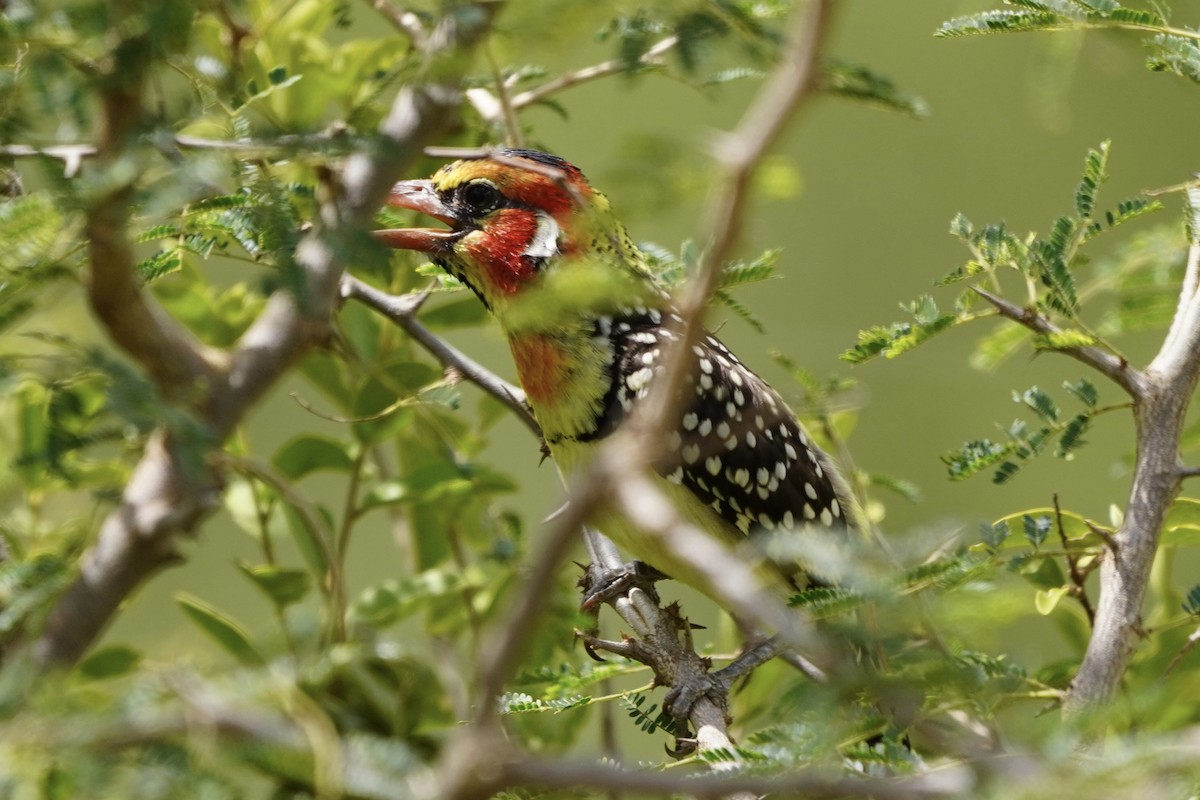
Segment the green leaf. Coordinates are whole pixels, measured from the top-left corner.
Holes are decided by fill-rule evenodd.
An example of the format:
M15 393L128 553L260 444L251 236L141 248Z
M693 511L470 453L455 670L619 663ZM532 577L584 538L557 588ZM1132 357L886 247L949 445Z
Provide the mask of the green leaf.
M1159 72L1170 72L1200 84L1200 47L1193 39L1172 35L1163 34L1153 38L1150 44L1150 51L1146 63L1148 69Z
M823 619L861 607L868 600L860 594L844 588L827 586L812 586L793 595L788 600L788 606L803 608L814 618Z
M1189 590L1182 605L1183 610L1191 616L1196 617L1200 617L1200 585L1196 585Z
M234 620L204 601L189 594L180 592L175 595L175 599L187 617L191 620L205 633L243 664L256 666L266 663L262 656L252 644L246 631Z
M957 450L940 457L947 466L950 480L962 480L994 465L1004 459L1015 447L1011 444L999 444L986 439L967 441Z
M151 257L140 262L135 267L135 271L143 284L147 284L167 274L177 271L182 266L182 258L178 249L161 250Z
M1004 516L993 524L1009 530L1019 519L1023 529L1028 523L1024 522L1027 518L1034 520L1034 525L1045 525L1044 521L1039 524L1038 520L1050 520L1056 529L1061 522L1063 534L1071 545L1088 545L1099 541L1084 516L1066 509L1055 509L1051 507L1037 507ZM1008 545L1020 545L1021 541L1009 539ZM1035 535L1041 535L1035 531Z
M1046 616L1052 613L1061 599L1069 593L1071 587L1065 586L1060 586L1048 589L1041 589L1036 592L1035 597L1035 607L1039 614Z
M1032 337L1031 344L1035 349L1056 351L1095 345L1097 341L1094 336L1077 329L1068 329L1046 334L1039 334Z
M911 502L916 503L921 502L923 498L920 488L910 481L885 474L871 473L867 476L871 485L890 490Z
M1057 561L1051 558L1036 556L1030 553L1030 558L1024 561L1019 570L1021 577L1040 589L1055 589L1065 584L1065 577Z
M1091 414L1084 413L1078 415L1071 419L1059 437L1059 443L1056 453L1057 457L1071 458L1073 450L1086 443L1082 438L1091 421Z
M928 106L922 98L902 90L891 80L863 66L835 60L824 66L820 87L822 91L837 96L867 103L920 118L927 116L929 112Z
M946 38L1007 32L1017 32L1060 29L1068 26L1067 21L1059 15L1048 11L1029 10L1025 11L995 10L954 18L945 22L933 34L939 38Z
M329 571L329 558L333 557L331 537L333 528L328 513L324 508L318 507L319 519L309 519L290 504L282 504L288 531L313 575L320 581L324 581ZM323 530L314 526L324 525Z
M1034 386L1019 394L1014 391L1013 396L1014 402L1023 404L1034 410L1038 416L1050 422L1058 422L1060 410L1050 397L1038 387Z
M762 322L758 317L739 301L727 292L723 290L716 290L713 295L714 299L722 305L731 310L739 316L749 325L761 334L767 332Z
M1084 378L1073 384L1068 381L1064 382L1063 387L1080 400L1083 404L1089 408L1094 408L1098 401L1098 391L1093 384Z
M78 665L77 670L82 676L92 680L97 680L120 676L129 672L141 662L141 653L135 649L125 645L108 645L100 648L90 654Z
M750 262L734 261L725 265L720 274L718 287L722 289L732 288L764 280L773 276L781 249L768 249Z
M242 573L278 607L282 609L303 600L311 590L312 582L310 573L304 570L281 567L269 564L253 566L240 562L238 566Z
M1181 496L1175 500L1168 509L1164 520L1161 546L1184 547L1200 546L1200 500Z
M402 579L389 580L365 589L352 605L351 612L354 618L379 629L394 624L423 609L430 608L435 600L462 593L466 589L483 586L483 574L477 569L462 570L449 568L432 568Z
M967 217L959 211L952 220L950 224L950 233L965 242L970 242L974 231L973 225Z
M991 552L998 550L1011 535L1011 528L1006 520L1000 520L994 524L981 523L981 541L987 548Z
M1053 520L1049 514L1038 515L1024 514L1022 518L1024 536L1035 549L1040 548L1053 526Z
M1098 149L1089 150L1085 160L1085 170L1075 194L1075 207L1077 215L1081 218L1090 219L1094 211L1096 194L1100 186L1107 178L1107 164L1110 142L1106 140L1099 145Z
M1119 202L1116 211L1106 212L1105 220L1109 228L1114 228L1128 221L1165 208L1159 200L1150 200L1146 198L1131 198Z
M993 332L980 338L970 358L970 363L973 368L988 370L996 368L1000 363L1020 350L1030 341L1033 335L1030 331L1022 326L1004 323L996 326Z
M349 451L352 446L348 443L320 436L305 434L292 438L278 450L272 460L273 465L284 475L294 481L312 472L322 470L342 472L350 472L353 468L354 460Z

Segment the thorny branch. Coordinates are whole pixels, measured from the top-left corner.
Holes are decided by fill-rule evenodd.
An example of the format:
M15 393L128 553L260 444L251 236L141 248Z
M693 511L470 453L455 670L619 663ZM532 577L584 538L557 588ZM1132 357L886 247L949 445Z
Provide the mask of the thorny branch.
M1073 358L1094 369L1109 378L1134 398L1144 391L1144 375L1121 358L1096 346L1080 345L1058 348L1054 350ZM1000 315L1025 327L1035 333L1049 335L1061 333L1062 329L1034 309L1020 307L976 285L972 290L994 307Z
M1165 514L1181 488L1180 442L1186 415L1200 372L1200 242L1193 242L1189 250L1187 271L1175 317L1160 350L1141 374L1133 394L1135 419L1138 438L1133 480L1123 520L1100 567L1100 592L1092 635L1083 661L1066 699L1064 712L1070 719L1098 709L1116 693L1138 642L1144 637L1142 606L1158 546Z

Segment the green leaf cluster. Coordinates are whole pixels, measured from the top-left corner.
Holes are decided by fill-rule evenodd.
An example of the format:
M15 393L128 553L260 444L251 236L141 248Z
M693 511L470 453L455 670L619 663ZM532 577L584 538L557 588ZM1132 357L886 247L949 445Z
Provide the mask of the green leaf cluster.
M1055 456L1068 460L1074 457L1075 451L1086 442L1083 438L1096 415L1113 409L1098 406L1098 390L1086 378L1075 383L1065 382L1062 386L1083 406L1082 410L1073 414L1064 413L1050 395L1036 386L1013 394L1013 401L1033 412L1035 423L1033 429L1025 420L1017 419L1003 430L1007 440L999 443L984 439L968 441L956 450L942 457L951 479L960 480L994 467L993 483L1001 484L1013 478L1023 465L1043 451L1048 442L1057 439Z

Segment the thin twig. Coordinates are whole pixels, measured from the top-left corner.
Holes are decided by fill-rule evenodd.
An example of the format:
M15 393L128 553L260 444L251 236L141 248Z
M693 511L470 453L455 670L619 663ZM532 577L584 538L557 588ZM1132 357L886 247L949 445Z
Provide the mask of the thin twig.
M514 109L519 110L566 89L587 82L621 72L626 68L626 62L614 59L566 73L542 85L512 96L511 104ZM649 48L639 59L639 63L644 66L652 66L661 63L661 56L673 48L678 44L678 37L673 35L664 38Z
M541 438L541 430L525 401L525 394L520 388L502 379L421 325L415 315L423 296L417 295L396 296L385 293L348 274L342 277L341 292L343 297L357 300L383 314L398 325L443 365L455 369L464 377L504 404L537 437Z
M368 0L369 5L389 21L398 30L408 36L415 46L421 49L427 48L428 43L428 33L419 16L410 10L403 8L388 0Z
M336 537L315 504L269 464L259 459L225 453L220 459L224 467L242 473L259 481L273 490L295 510L302 523L320 550L322 559L326 565L326 573L320 588L331 601L330 620L330 631L334 641L344 640L344 625L345 593L342 562L336 543Z
M1169 677L1187 655L1200 643L1200 628L1197 628L1189 637L1176 655L1164 671L1163 678Z
M1095 346L1083 345L1054 348L1054 352L1058 352L1071 357L1091 367L1112 380L1126 391L1135 400L1145 392L1144 375L1123 359ZM973 291L991 305L1004 317L1017 323L1038 334L1051 335L1061 333L1062 329L1032 309L1022 308L978 286L973 286Z
M1064 550L1064 558L1068 566L1072 584L1072 595L1079 601L1087 616L1090 625L1094 625L1095 613L1086 590L1086 575L1078 569L1078 556L1071 552L1069 542L1066 535L1063 523L1063 517L1057 492L1053 496L1057 531Z

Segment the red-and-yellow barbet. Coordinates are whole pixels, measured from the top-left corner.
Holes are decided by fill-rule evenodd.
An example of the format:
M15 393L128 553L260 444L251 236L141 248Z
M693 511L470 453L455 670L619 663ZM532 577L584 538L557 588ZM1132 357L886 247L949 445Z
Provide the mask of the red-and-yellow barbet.
M377 231L377 237L390 246L422 252L477 294L507 335L520 380L554 461L567 476L580 467L605 438L614 432L663 371L659 359L674 339L678 316L604 195L592 188L578 168L557 156L532 150L506 149L491 157L456 161L441 168L430 180L402 181L391 190L391 206L418 211L445 223L450 229L412 228ZM666 435L670 458L657 465L662 487L690 523L732 545L756 531L805 533L807 529L845 529L847 522L849 494L829 458L815 444L777 392L708 333L696 344L694 370L687 378L680 415ZM694 585L703 583L661 547L658 539L634 528L619 513L603 514L594 522L621 548L668 575ZM779 564L780 571L792 581L800 574L796 564Z

